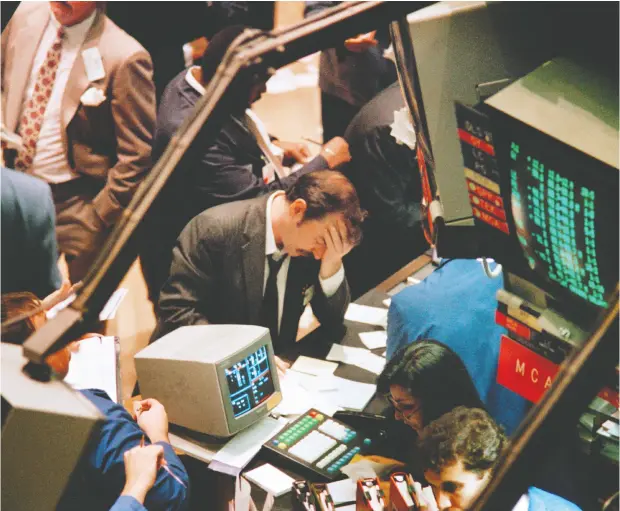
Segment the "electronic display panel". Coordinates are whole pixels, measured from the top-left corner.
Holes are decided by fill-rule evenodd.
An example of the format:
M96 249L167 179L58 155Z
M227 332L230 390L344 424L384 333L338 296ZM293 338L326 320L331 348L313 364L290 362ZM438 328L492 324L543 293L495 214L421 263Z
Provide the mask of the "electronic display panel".
M229 398L232 408L234 417L236 418L254 409L271 396L275 391L269 362L267 346L263 345L254 352L225 370L225 374L229 393Z
M532 271L533 283L579 314L586 316L608 306L608 300L618 281L618 170L510 117L498 112L493 119L502 193L517 241L524 259L516 264L516 269L525 266Z

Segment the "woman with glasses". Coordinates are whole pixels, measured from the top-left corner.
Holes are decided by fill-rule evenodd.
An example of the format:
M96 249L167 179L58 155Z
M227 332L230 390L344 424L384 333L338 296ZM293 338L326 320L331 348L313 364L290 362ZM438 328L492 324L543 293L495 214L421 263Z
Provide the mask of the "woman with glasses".
M377 389L384 394L394 408L394 419L403 422L419 434L425 426L458 406L464 406L470 408L484 408L471 378L460 357L444 344L434 340L420 340L401 349L388 361L377 381Z

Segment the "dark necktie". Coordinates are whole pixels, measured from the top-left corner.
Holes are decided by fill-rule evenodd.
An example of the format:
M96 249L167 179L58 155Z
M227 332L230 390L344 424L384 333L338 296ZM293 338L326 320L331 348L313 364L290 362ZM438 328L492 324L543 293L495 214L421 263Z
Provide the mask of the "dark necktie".
M277 277L280 268L286 257L282 257L278 260L273 259L273 255L268 255L267 260L269 267L269 273L262 303L260 317L261 325L269 329L274 347L278 339L278 300Z

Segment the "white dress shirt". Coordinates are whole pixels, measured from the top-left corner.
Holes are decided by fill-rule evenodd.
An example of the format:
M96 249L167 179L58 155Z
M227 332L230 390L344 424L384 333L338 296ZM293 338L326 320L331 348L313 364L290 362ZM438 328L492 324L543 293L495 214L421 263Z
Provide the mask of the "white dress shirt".
M291 258L285 253L280 251L277 247L272 225L271 216L272 203L276 195L284 193L280 191L272 194L268 199L266 213L266 230L265 253L265 268L263 288L263 296L269 275L269 268L268 257L271 256L276 260L286 257L278 272L276 282L278 293L278 328L280 328L282 317L288 272ZM342 265L339 270L332 276L326 279L318 278L324 294L328 298L334 295L345 278L344 268Z
M87 18L78 24L65 28L65 34L63 38L61 55L51 96L47 105L36 148L36 152L29 172L51 183L59 183L80 177L69 165L62 139L61 126L61 108L62 100L69 76L80 49L95 18L96 10ZM57 33L61 25L50 11L50 21L45 30L35 56L22 106L22 111L33 92L39 70L45 59L48 51L56 39Z

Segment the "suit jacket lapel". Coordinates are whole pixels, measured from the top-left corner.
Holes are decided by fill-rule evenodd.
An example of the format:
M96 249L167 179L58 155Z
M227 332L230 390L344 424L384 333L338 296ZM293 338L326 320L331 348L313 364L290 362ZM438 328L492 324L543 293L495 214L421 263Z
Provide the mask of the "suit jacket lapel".
M5 77L4 83L8 85L8 91L6 102L6 112L4 118L7 128L12 131L17 131L24 95L32 69L34 59L40 42L50 18L50 12L46 5L41 8L30 14L27 19L27 23L20 29L13 40L13 48L9 50L12 55L12 63L9 77ZM7 58L4 54L1 58Z
M231 116L233 121L225 127L229 129L229 136L234 139L237 146L237 150L236 152L244 154L246 158L254 160L254 164L260 165L261 170L265 160L262 159L262 152L254 137L244 124L242 120L235 116Z
M105 14L99 11L96 16L90 29L76 57L67 82L67 85L62 98L61 117L63 141L66 148L68 143L66 139L66 129L76 112L80 104L81 95L88 89L91 83L88 78L82 56L82 52L87 49L99 46L101 35L103 31L105 20ZM105 81L106 77L96 82Z
M265 267L266 210L268 195L260 198L248 212L243 235L245 240L242 250L242 268L245 286L246 308L246 315L249 324L258 324L263 294Z

